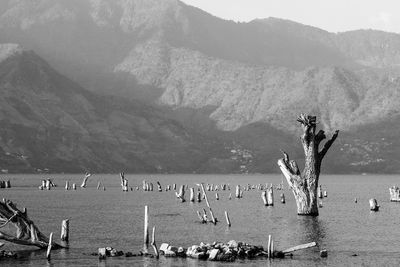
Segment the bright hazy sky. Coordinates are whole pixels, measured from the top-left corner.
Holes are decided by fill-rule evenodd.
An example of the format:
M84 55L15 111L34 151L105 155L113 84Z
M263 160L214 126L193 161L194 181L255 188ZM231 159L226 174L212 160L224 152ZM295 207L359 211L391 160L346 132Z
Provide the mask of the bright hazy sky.
M317 27L332 32L340 32L358 29L375 29L392 32L400 33L400 0L181 0L190 5L195 6L216 16L226 19L237 21L249 21L258 18L274 17L292 20L300 23Z

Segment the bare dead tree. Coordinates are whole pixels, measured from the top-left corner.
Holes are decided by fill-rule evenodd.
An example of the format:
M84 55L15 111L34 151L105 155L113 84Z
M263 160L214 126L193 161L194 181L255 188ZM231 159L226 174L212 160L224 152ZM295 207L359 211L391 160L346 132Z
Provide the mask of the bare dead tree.
M283 151L284 158L278 160L278 164L289 185L291 188L295 197L297 205L297 211L299 215L303 215L318 216L317 190L322 160L331 146L337 138L339 132L337 129L332 137L325 144L323 148L319 151L319 146L326 137L325 132L321 130L316 133L316 116L309 116L302 113L296 120L302 124L303 133L300 138L302 143L305 155L305 166L303 171L301 174L296 162L293 160L289 160L288 154Z
M15 236L10 234L5 233L0 231L0 240L4 240L21 245L34 246L41 248L48 248L49 239L44 234L43 235L35 225L28 217L26 209L22 211L19 210L14 203L9 200L3 199L0 203L0 228L4 227L10 223L16 227L16 232ZM52 243L52 248L55 249L61 248L65 248L65 247L55 243Z

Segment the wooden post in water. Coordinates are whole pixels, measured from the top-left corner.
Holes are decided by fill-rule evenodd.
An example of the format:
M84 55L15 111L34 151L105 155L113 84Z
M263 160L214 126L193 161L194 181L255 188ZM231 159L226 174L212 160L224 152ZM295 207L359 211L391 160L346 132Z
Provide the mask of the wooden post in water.
M268 258L271 258L271 239L272 239L271 235L269 235L268 240L267 254Z
M265 206L269 205L268 204L267 198L266 195L266 191L263 191L261 195L263 201Z
M281 193L281 203L283 203L284 205L285 201L285 197L284 193Z
M225 211L225 216L228 227L231 227L231 224L229 216L227 211Z
M155 241L155 231L156 227L154 225L152 232L152 240L151 244L154 250L154 252L157 260L159 258L159 254Z
M65 190L69 190L69 181L68 180L66 181Z
M177 198L178 198L182 201L180 202L185 202L184 196L185 194L184 185L181 185L180 188L179 193L177 192L175 192Z
M157 181L158 189L159 192L162 192L162 188L160 183L161 182Z
M324 194L325 199L327 196L327 191L325 189Z
M380 206L378 205L377 200L373 198L374 199L371 199L369 200L370 208L371 211L378 211Z
M144 254L148 254L149 236L148 226L149 222L148 213L148 207L146 204L145 208L144 225L144 237L143 252Z
M76 190L76 184L74 182L72 185L72 189L75 190Z
M200 184L203 192L204 197L205 195L205 200L210 212L211 217L212 221L214 224L214 226L217 222L213 214L212 210L208 201L207 194L206 196L206 191L205 191L203 183Z
M173 190L176 190L176 184L174 182L173 186Z
M201 202L201 192L197 192L197 202Z
M81 188L85 188L86 186L86 185L88 178L92 175L90 173L86 173L83 179L81 186Z
M217 192L216 195L216 200L219 200L219 196Z
M197 214L200 220L203 224L208 222L206 220L204 217L203 217L199 211L197 211Z
M69 219L66 219L62 221L61 232L61 240L64 241L68 242L69 240Z
M266 205L270 206L273 206L274 205L273 192L273 188L271 184L271 187L267 189L267 202L268 204Z
M97 190L100 190L101 184L99 181L97 185Z
M191 187L189 190L190 190L190 202L194 202L195 201L194 188Z
M318 190L318 196L319 198L323 198L323 193L321 185L319 185Z
M52 244L52 240L53 234L51 231L49 238L49 240L47 250L46 256L47 260L50 260L51 254Z
M46 189L49 190L50 190L51 185L50 187L50 181L48 178L46 181Z
M240 198L240 185L237 185L236 188L235 194L236 198Z

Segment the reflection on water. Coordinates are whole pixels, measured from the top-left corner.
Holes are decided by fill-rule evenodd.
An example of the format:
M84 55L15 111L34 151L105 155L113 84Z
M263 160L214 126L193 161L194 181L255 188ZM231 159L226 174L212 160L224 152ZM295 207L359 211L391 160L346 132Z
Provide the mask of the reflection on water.
M325 238L326 232L324 226L324 224L319 217L299 216L298 217L298 232L299 238L300 243L316 242L320 246Z

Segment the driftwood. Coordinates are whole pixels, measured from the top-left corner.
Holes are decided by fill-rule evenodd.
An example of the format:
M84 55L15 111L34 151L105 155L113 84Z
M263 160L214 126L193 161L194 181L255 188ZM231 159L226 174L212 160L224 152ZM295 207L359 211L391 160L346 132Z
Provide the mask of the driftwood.
M289 185L291 188L295 197L297 206L297 211L299 215L306 215L317 216L318 214L317 191L321 165L323 159L329 149L336 139L339 131L337 129L332 137L325 144L323 148L319 151L319 146L326 137L323 129L316 133L316 116L307 116L302 114L298 117L297 121L301 123L303 129L303 133L301 139L305 155L305 166L303 171L301 174L296 162L293 160L289 160L288 154L283 151L284 157L278 160L278 164Z
M282 253L287 254L295 251L304 249L312 247L315 247L317 245L316 242L312 242L310 243L304 244L293 247L287 249L282 251Z
M49 239L45 235L41 233L37 227L28 217L26 210L20 211L12 201L3 199L3 201L0 201L0 228L4 227L10 223L16 227L16 235L14 236L0 231L0 239L17 244L21 245L34 246L44 249L48 247L49 243ZM53 249L65 248L65 247L56 243L51 243Z

